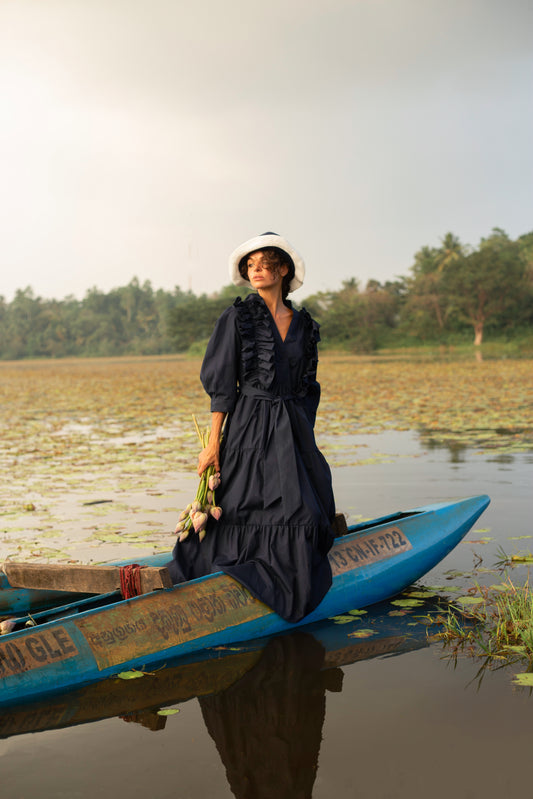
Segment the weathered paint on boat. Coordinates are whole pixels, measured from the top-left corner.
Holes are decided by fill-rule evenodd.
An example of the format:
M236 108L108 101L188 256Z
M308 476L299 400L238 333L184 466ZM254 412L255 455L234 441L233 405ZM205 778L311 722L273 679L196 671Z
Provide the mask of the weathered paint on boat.
M57 612L59 617L37 626L8 634L0 639L0 706L12 703L14 698L33 699L97 681L128 668L148 669L169 659L197 652L208 647L215 647L272 635L335 615L351 608L361 608L393 596L424 575L455 547L489 504L488 496L479 496L454 502L436 504L389 516L351 527L348 534L336 540L330 554L333 577L333 585L321 604L296 626L287 623L231 578L221 573L211 575L161 591L97 607L89 607L91 600L70 605Z
M272 637L237 645L214 647L170 662L163 668L150 672L145 679L124 680L113 677L68 692L29 703L22 699L3 709L0 715L0 738L37 731L69 727L119 715L157 729L165 720L156 714L159 708L188 701L192 698L217 694L232 686L253 669L262 667L261 658ZM352 637L361 624L360 618L352 617L352 622L340 624L330 620L325 620L285 634L310 636L321 646L323 653L322 663L314 662L314 667L323 671L378 657L398 655L429 646L425 625L412 626L412 616L390 618L390 606L376 605L364 618L364 626L372 625L373 634L371 638L359 639ZM299 646L283 649L289 660L283 660L281 668L287 673L299 665L293 659L306 658L305 649Z

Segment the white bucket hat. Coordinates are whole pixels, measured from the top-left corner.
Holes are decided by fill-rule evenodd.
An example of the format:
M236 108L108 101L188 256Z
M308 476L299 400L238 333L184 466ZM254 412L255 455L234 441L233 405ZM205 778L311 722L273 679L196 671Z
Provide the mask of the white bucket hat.
M241 262L245 258L251 253L261 249L273 247L281 250L288 255L294 267L294 275L290 283L289 288L290 292L294 291L300 287L303 283L305 272L305 265L303 259L287 240L277 234L271 232L267 232L245 242L234 250L229 259L229 271L230 277L233 283L238 286L244 286L249 285L249 281L242 276L239 269Z

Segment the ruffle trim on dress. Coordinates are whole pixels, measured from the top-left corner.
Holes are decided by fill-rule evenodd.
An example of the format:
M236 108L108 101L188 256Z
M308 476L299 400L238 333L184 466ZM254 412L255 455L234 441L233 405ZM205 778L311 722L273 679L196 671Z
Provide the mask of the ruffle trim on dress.
M268 391L271 387L275 377L274 356L274 341L271 328L269 311L261 298L257 295L249 295L244 302L238 297L233 304L237 311L237 323L242 341L242 350L241 354L243 369L243 381L257 388Z
M249 295L244 302L238 296L233 304L237 311L237 323L242 341L243 380L260 389L269 391L275 378L274 353L275 346L272 331L270 314L263 300L257 295ZM311 384L315 382L318 362L317 344L320 340L319 325L310 315L304 307L299 312L302 323L306 327L304 363L295 393L299 396L305 396Z
M310 315L304 307L300 311L300 317L306 329L304 359L305 363L296 393L299 395L305 395L310 385L316 381L317 368L318 364L318 352L317 345L320 340L319 325Z

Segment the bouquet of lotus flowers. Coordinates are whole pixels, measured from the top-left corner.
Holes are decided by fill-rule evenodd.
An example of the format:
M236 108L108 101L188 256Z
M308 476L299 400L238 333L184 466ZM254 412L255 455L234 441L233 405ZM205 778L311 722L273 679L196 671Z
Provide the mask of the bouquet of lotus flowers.
M215 492L220 484L220 474L215 471L215 466L211 465L202 473L195 499L181 512L175 531L178 535L178 540L181 542L186 539L192 528L198 535L201 542L205 536L207 522L210 516L219 521L223 509L216 505ZM207 446L210 432L208 428L201 430L198 425L196 418L192 416L201 445L204 449Z

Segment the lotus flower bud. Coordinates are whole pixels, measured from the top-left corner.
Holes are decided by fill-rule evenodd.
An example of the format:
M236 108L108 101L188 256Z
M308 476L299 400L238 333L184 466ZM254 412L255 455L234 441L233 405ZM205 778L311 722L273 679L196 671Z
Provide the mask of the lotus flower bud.
M206 534L206 530L204 529L203 529L199 531L198 536L200 542L202 541Z
M189 511L186 509L179 514L178 521L180 522L186 519L188 515Z
M191 505L190 514L192 519L193 514L197 512L201 511L201 504L196 498Z
M179 521L178 524L177 524L174 532L177 533L181 533L185 528L186 522L184 521Z
M6 619L0 623L0 635L4 635L12 632L16 625L16 621L13 619Z
M214 519L218 521L221 518L222 514L222 508L218 506L215 506L210 509L210 514Z
M220 483L220 475L218 472L213 474L209 477L208 486L211 491L215 490L219 487Z
M193 524L194 529L196 533L198 533L205 528L207 521L208 517L206 513L202 512L199 512L194 515Z
M189 533L189 529L186 529L181 532L178 537L178 541L181 543L182 542L188 537Z
M208 490L206 498L206 501L208 505L212 505L213 503L213 492L212 490Z

